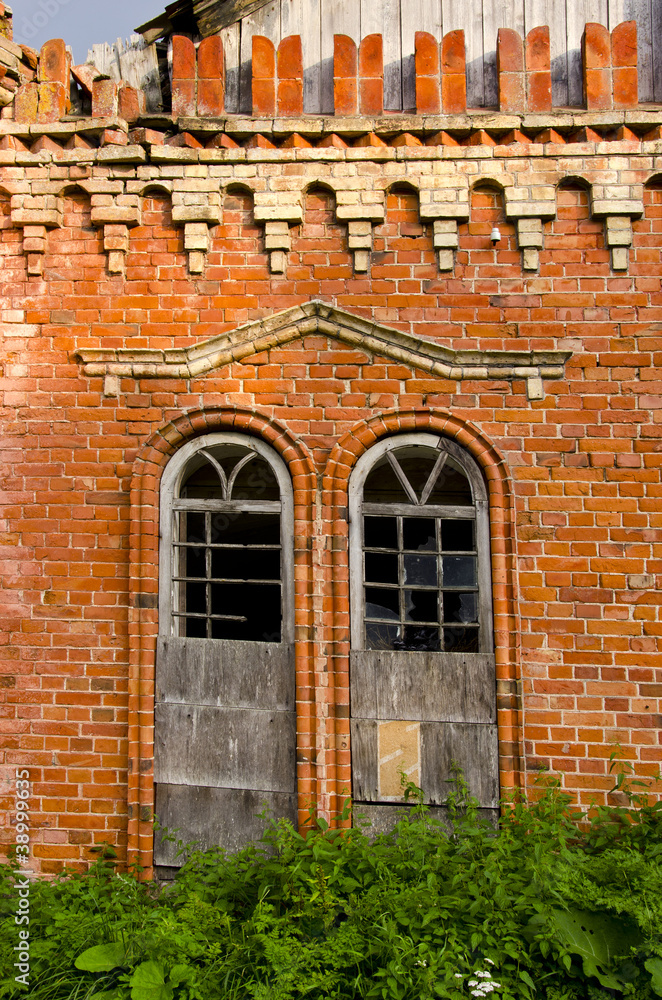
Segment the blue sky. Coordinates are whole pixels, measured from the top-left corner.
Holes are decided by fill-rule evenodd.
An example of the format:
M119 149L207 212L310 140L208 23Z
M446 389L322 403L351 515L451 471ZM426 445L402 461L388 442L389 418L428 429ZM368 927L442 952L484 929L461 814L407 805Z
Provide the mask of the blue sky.
M112 43L119 37L128 38L135 28L164 10L168 0L8 0L13 11L14 41L38 48L46 41L52 38L63 38L67 44L72 46L75 64L86 61L88 48L94 43L107 41Z

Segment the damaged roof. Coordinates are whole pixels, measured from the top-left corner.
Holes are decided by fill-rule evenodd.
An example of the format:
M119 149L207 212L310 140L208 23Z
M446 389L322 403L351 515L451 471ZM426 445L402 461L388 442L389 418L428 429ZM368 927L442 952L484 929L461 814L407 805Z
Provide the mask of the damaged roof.
M149 43L174 32L198 35L203 38L217 33L224 28L267 5L272 0L176 0L165 8L164 12L136 29Z

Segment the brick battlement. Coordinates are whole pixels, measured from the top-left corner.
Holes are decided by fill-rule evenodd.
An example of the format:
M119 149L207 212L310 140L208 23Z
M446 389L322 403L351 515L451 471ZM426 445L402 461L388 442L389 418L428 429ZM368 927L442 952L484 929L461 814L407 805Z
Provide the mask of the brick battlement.
M90 103L92 118L119 118L133 124L144 114L144 94L127 84L102 77L93 66L71 67L63 40L55 39L41 47L37 80L22 83L13 101L14 122L29 124L59 123L68 112L70 82L72 77ZM592 111L635 109L638 105L637 22L627 20L610 32L599 23L587 23L582 42L582 65L585 109ZM540 25L529 32L525 40L513 29L499 28L497 44L498 106L500 112L546 114L552 111L552 87L549 28ZM225 56L221 37L215 34L195 44L188 36L172 36L171 118L216 118L225 116ZM464 31L447 32L440 43L428 32L415 33L415 116L462 115L467 112L466 62ZM257 118L302 117L304 81L301 37L295 34L282 39L277 46L267 36L252 36L252 117ZM384 65L382 35L374 34L364 37L358 46L348 35L335 35L333 63L334 114L338 117L377 116L384 114Z

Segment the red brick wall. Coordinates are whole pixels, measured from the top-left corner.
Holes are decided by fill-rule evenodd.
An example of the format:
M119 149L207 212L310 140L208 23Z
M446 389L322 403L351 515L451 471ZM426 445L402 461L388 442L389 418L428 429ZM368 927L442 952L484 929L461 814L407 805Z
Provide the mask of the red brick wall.
M3 626L0 665L1 758L8 776L18 764L30 767L35 797L33 855L46 874L89 857L85 849L100 839L149 852L151 708L156 614L159 476L178 443L205 429L234 425L262 435L284 454L294 476L300 750L317 764L300 763L301 792L329 813L349 787L346 479L357 456L378 437L405 429L431 427L455 437L476 455L490 484L503 788L530 783L540 765L554 769L581 803L603 799L612 783L606 766L616 740L642 776L653 774L661 759L662 661L659 654L660 502L660 415L662 189L646 188L643 219L635 221L629 273L613 273L601 221L590 218L587 190L571 184L559 188L557 217L545 223L539 273L524 275L513 222L507 220L500 191L479 186L472 192L470 221L460 224L455 272L438 272L430 226L420 224L416 194L397 187L387 195L386 220L375 228L371 272L355 274L344 224L336 221L333 195L313 187L305 197L303 225L294 227L286 275L272 276L249 194L234 190L225 195L222 225L214 227L204 276L188 274L181 229L173 225L167 196L151 192L144 200L141 225L131 229L125 276L108 277L100 230L91 226L87 195L66 195L62 227L49 234L43 278L26 276L19 231L10 227L3 200L1 298L5 340L2 405L4 534L0 567ZM118 396L104 395L103 378L86 376L72 354L81 347L181 347L316 297L387 326L461 349L571 349L564 379L546 384L544 400L528 401L524 381L441 379L315 334L192 380L121 378ZM503 237L495 250L488 237L495 222ZM364 175L379 175L380 164L359 163Z

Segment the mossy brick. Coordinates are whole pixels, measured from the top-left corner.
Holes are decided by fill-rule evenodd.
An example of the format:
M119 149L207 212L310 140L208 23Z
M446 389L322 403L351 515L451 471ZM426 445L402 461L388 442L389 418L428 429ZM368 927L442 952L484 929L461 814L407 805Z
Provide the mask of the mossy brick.
M92 100L92 115L96 118L106 118L115 117L118 112L118 87L116 82L110 78L100 77L93 81Z
M37 121L41 123L56 123L63 117L66 111L67 93L64 86L60 82L45 81L38 84L39 99Z
M14 117L17 122L26 123L36 123L38 119L39 91L38 84L33 82L22 85L16 93L14 100Z

